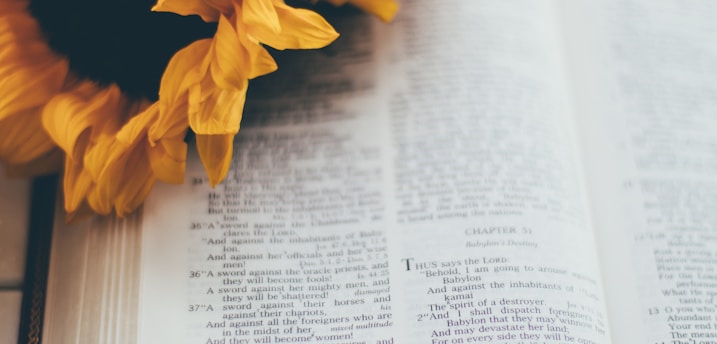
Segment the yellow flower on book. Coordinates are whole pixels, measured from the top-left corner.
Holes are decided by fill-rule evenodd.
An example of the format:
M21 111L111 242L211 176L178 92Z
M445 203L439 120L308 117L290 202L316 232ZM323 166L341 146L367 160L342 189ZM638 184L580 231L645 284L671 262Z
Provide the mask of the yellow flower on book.
M58 166L58 152L64 153L64 177L63 182L65 209L71 216L92 212L124 216L141 204L156 181L179 183L183 181L187 148L184 138L189 128L196 134L196 145L212 186L224 180L231 162L234 136L239 130L249 80L276 70L277 65L264 46L280 49L311 49L324 47L339 36L319 14L309 10L291 7L282 0L159 0L152 10L200 16L203 21L215 23L211 33L205 36L192 29L185 29L197 36L185 43L166 40L177 46L161 66L166 66L154 94L135 92L131 82L97 79L97 69L76 70L77 46L85 46L72 41L69 48L58 47L66 22L89 20L96 27L69 30L70 37L85 35L110 48L118 44L102 34L93 35L93 28L106 26L105 19L84 13L111 5L120 15L144 8L140 2L111 3L41 0L0 0L0 160L6 163L9 172L31 174L44 173ZM387 20L396 10L392 0L351 0L355 4ZM94 55L79 60L86 64L110 65L125 58L134 59L135 55L114 56L110 55L107 61ZM148 18L140 17L128 27L121 16L116 23L122 27L109 30L112 35L132 30ZM112 65L115 77L122 78L129 72L140 73ZM160 35L157 41L144 42L144 49L166 41ZM140 32L139 37L121 38L121 42L141 40L146 32ZM153 28L174 36L174 32L160 25ZM151 55L141 55L136 61L143 61ZM347 1L328 0L337 5ZM132 46L114 53L123 54Z

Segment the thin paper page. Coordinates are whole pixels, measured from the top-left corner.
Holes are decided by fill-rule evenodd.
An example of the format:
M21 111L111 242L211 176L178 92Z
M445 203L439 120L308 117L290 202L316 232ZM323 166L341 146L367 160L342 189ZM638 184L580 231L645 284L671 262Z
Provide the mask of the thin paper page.
M553 3L512 1L447 4L412 1L413 8L404 19L398 41L403 49L394 62L399 82L391 98L395 184L393 188L397 239L402 256L395 276L401 319L410 342L526 342L564 343L573 341L604 342L608 336L591 231L588 222L568 107L565 73Z
M678 343L713 342L717 339L715 319L717 226L716 210L717 188L717 118L714 114L717 104L714 76L717 69L717 46L714 42L717 19L715 3L704 1L631 1L600 2L581 9L585 23L596 24L589 56L582 55L582 74L596 84L580 97L584 101L581 115L586 147L585 153L594 203L596 228L600 244L613 339L620 343L655 342Z

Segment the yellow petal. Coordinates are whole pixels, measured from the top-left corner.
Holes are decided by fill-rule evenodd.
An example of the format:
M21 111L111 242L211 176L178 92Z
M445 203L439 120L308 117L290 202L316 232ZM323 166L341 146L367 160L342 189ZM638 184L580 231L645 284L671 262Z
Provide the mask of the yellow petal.
M305 9L294 8L285 4L280 0L276 0L274 5L281 24L281 32L278 34L270 30L265 26L257 25L247 26L247 33L253 37L258 41L279 50L288 49L315 49L324 47L334 41L339 35L328 22L320 15L312 11Z
M51 51L45 42L43 37L40 32L37 22L27 13L23 12L4 15L0 14L0 49L0 59L10 59L3 62L10 62L15 61L21 63L25 61L17 60L18 56L29 57L33 56L32 52L38 50L43 50L50 54L42 55L35 55L35 61L42 59L55 58Z
M127 181L126 179L142 173L143 171L135 171L136 166L127 166L127 161L132 154L136 154L135 150L140 149L144 152L144 148L142 144L147 145L146 134L149 126L158 116L158 106L156 103L130 119L115 135L109 130L98 135L95 144L88 148L83 161L85 168L95 183L93 190L88 194L87 201L91 208L101 214L109 214L119 194ZM136 108L128 107L129 113L136 112ZM150 169L148 160L143 166Z
M233 88L238 89L244 88L248 78L248 73L251 67L252 62L248 52L242 45L239 39L237 31L232 26L226 17L221 15L211 49L212 59L211 68L213 79L219 87L227 89Z
M157 179L168 183L179 184L183 183L184 179L187 150L187 146L180 137L173 139L160 140L155 146L149 147L147 151L152 170Z
M76 142L84 131L107 122L113 122L116 130L121 120L127 103L122 98L120 89L114 84L102 88L90 82L84 82L69 91L60 94L52 98L43 109L42 119L44 128L57 144L68 154L74 156L76 160L84 152L84 147L75 147Z
M0 93L4 94L0 99L0 119L10 116L22 111L42 105L62 88L69 68L66 60L53 53L44 40L36 21L26 12L0 15Z
M69 214L77 211L89 192L94 183L86 170L83 169L83 160L76 160L69 156L66 156L63 183L64 199L65 209Z
M234 135L230 134L224 135L196 135L196 141L197 149L201 160L206 169L210 184L213 187L225 178L231 164L233 148L233 139Z
M175 53L168 64L162 76L160 83L159 95L160 101L160 117L166 116L165 109L169 109L173 103L185 93L190 85L200 81L200 78L187 74L200 72L199 67L209 52L212 43L212 39L203 39L191 43L191 44Z
M248 29L244 26L238 36L240 43L245 50L248 57L249 64L247 78L252 79L276 71L278 67L274 59L262 45L257 42L252 40L244 33Z
M88 203L93 210L101 214L109 214L114 209L118 216L122 216L132 211L146 197L155 181L145 150L145 145L134 145L129 147L115 141L107 160L106 165L96 183L95 187L88 195L87 199Z
M25 111L13 116L0 121L0 160L4 161L10 164L22 164L27 163L39 157L53 149L56 145L53 141L42 128L41 117L39 113L39 108Z
M272 1L270 0L243 0L241 11L242 9L241 19L244 24L248 26L260 26L264 27L269 31L278 34L281 30L281 25L276 11Z
M102 165L101 170L96 181L96 185L88 197L88 203L96 211L100 213L108 213L113 207L116 214L121 217L132 211L143 202L156 180L155 167L161 176L171 181L177 181L177 171L167 171L166 168L180 168L179 173L183 174L185 149L181 136L163 138L154 148L150 146L147 134L149 128L159 116L159 103L154 103L135 116L123 126L110 142L104 141L91 148L91 152L85 156L85 164ZM152 154L148 151L152 149L156 149Z
M130 119L120 130L116 135L116 140L120 143L128 146L137 144L138 141L146 137L146 133L151 125L157 120L159 114L158 109L158 103L154 103Z
M218 29L207 56L202 65L209 64L210 75L204 75L200 82L189 85L187 97L187 108L189 125L196 134L210 135L235 134L239 129L249 78L262 73L267 73L276 69L276 65L273 59L263 47L255 42L251 42L243 33L237 31L226 17L222 16L219 22Z
M241 90L224 90L216 88L212 90L197 90L202 86L198 85L192 92L203 92L206 97L199 103L197 107L191 107L189 114L189 125L196 134L209 135L236 134L239 129L246 97L246 88Z
M43 115L44 125L56 141L61 143L68 155L65 161L65 172L63 184L64 192L65 208L68 213L76 213L94 187L100 173L102 162L85 169L86 152L94 146L98 137L103 137L104 141L109 141L114 134L118 130L128 108L128 101L123 98L119 89L116 85L110 85L102 89L90 82L81 82L66 92L55 97L45 108Z
M153 173L145 150L146 144L140 144L127 155L124 161L118 161L117 170L123 172L116 177L121 178L118 183L120 187L114 201L115 212L118 217L122 217L132 212L145 200L154 184L156 179ZM124 168L119 169L120 166Z
M43 105L45 101L60 91L67 75L68 67L67 63L63 60L59 60L31 66L20 66L12 65L0 66L0 93L4 94L0 99L0 119L7 117L23 110Z
M83 164L85 169L93 180L97 182L104 176L103 182L97 184L87 195L87 203L93 210L99 214L108 215L112 210L113 200L116 194L117 187L110 182L112 178L107 178L108 173L105 172L110 161L115 161L117 158L110 160L112 154L117 155L117 150L112 148L115 142L113 138L109 136L102 136L98 142L93 146L89 148L83 159Z
M159 114L160 118L171 117L172 107L176 106L175 104L185 101L185 94L191 85L195 84L201 81L202 75L205 71L201 69L202 63L207 56L212 45L212 39L203 39L194 42L175 53L169 61L165 70L159 85Z
M112 151L112 146L115 140L115 135L118 130L108 126L104 126L99 128L96 128L98 132L93 134L92 144L88 144L85 149L83 160L84 167L87 171L93 180L98 180L105 166L108 156Z
M165 136L175 136L178 131L186 131L188 124L188 89L201 81L201 74L200 65L207 55L211 45L211 39L205 39L194 42L177 52L171 59L161 79L159 93L159 118L150 128L148 134L149 142L153 144Z
M156 4L152 7L152 11L161 12L171 12L182 15L198 15L206 22L215 22L218 20L220 13L217 9L200 0L158 0Z

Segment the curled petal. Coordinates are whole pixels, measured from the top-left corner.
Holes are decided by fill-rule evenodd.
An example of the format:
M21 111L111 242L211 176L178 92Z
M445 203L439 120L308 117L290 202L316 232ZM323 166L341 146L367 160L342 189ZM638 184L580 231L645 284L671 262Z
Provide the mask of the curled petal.
M141 146L129 153L123 161L118 161L118 165L123 165L126 169L120 177L124 177L121 181L121 187L114 201L115 212L118 217L122 217L134 211L147 197L156 180L156 178L152 171L146 151L146 146Z
M219 183L225 178L231 164L233 149L233 139L234 135L229 134L223 135L197 135L196 138L197 149L201 160L207 171L210 184L213 187Z
M270 28L265 25L247 25L246 29L248 34L258 41L279 50L288 49L315 49L325 47L336 39L339 35L327 21L319 14L309 10L290 7L280 0L275 0L274 5L281 24L281 30L279 33L273 32Z
M171 104L177 101L187 90L189 86L199 81L201 79L187 74L201 72L200 66L210 50L212 39L203 39L194 42L174 54L169 63L161 79L159 93L160 116L164 117Z
M0 48L0 59L11 59L5 61L28 62L19 58L31 59L31 61L38 61L52 59L58 59L47 45L37 23L23 8L23 11L9 14L0 8ZM45 55L35 55L39 52L45 52ZM3 0L1 3L7 3Z
M63 182L65 210L69 213L75 213L82 205L85 199L95 189L97 180L103 167L104 159L89 160L90 164L86 165L87 158L86 154L99 142L110 142L122 123L128 115L127 111L131 102L124 96L116 85L101 87L89 81L83 81L70 87L64 92L57 95L45 106L42 116L44 128L58 145L66 152L64 177ZM101 208L109 209L109 203Z
M103 171L96 183L95 187L89 194L87 198L88 203L95 212L106 215L114 208L117 215L121 217L135 209L148 194L155 181L144 145L137 145L127 146L114 140L109 147L110 151Z
M146 133L153 122L157 120L158 116L158 103L154 103L128 121L115 136L117 143L129 147L139 143L141 139L146 137Z
M24 164L40 157L53 149L56 145L43 129L39 109L31 109L19 113L14 116L0 120L0 159L10 164Z
M121 217L129 213L141 204L149 193L153 185L158 179L174 183L182 183L184 174L186 151L186 145L183 141L183 131L173 136L165 136L158 140L155 145L151 145L148 136L148 130L157 120L159 116L159 103L154 103L128 121L114 136L98 143L85 158L84 164L100 165L100 170L96 179L96 185L88 197L88 203L97 212L107 214L114 208L116 215Z
M94 185L94 182L87 170L83 168L84 165L82 160L73 159L73 157L66 155L63 181L64 201L65 209L68 213L72 213L76 212L87 196L89 192Z
M186 164L187 144L183 142L182 137L176 138L163 139L155 145L147 148L148 158L153 172L157 179L168 183L179 184L183 184Z
M189 124L193 131L198 134L207 135L236 134L239 129L246 97L246 88L238 90L225 90L214 87L198 85L189 91L192 93L201 93L201 95L190 96L190 103L193 99L197 99L197 104L190 104L189 113Z
M158 116L158 106L156 103L130 119L114 136L110 131L98 136L96 145L89 147L83 162L85 167L95 182L95 186L86 199L92 209L101 214L108 214L114 206L119 214L125 214L124 209L127 203L122 204L122 208L115 207L121 194L137 192L138 185L145 185L141 183L154 183L154 178L144 181L147 174L151 174L151 168L144 147L148 145L146 134L149 126ZM134 113L136 109L129 109L129 113ZM131 190L126 189L131 186L135 188ZM142 181L133 180L141 177ZM124 201L129 199L125 196Z
M228 89L233 88L237 89L244 88L248 78L248 72L251 67L251 61L246 49L241 43L239 39L239 35L226 18L222 16L219 21L216 33L210 50L211 58L211 64L210 66L213 78L218 87Z
M44 128L58 145L69 155L77 159L83 154L86 146L90 141L89 137L84 139L84 145L76 145L82 134L92 136L89 129L111 124L114 130L118 129L126 103L122 96L120 89L115 84L102 88L91 82L83 82L74 88L52 98L44 108L42 118Z
M28 13L21 12L4 15L0 15L0 90L3 95L0 99L0 120L19 112L40 106L62 89L69 67L67 61L52 52L45 42L36 22Z
M281 25L273 1L261 0L244 0L242 3L242 22L248 26L261 26L266 28L267 30L276 34L281 31Z
M246 34L239 34L238 36L240 43L244 49L249 62L247 78L251 79L274 72L278 68L274 59L262 45L255 41L250 40Z
M249 40L244 33L236 30L226 17L222 17L219 22L217 30L209 56L212 76L218 87L226 89L244 89L248 80L258 76L270 73L276 70L277 66L274 60L264 47L257 43Z
M107 177L111 172L106 172L106 166L118 159L112 155L117 155L117 149L114 149L114 139L110 136L102 136L95 145L89 148L83 159L83 164L86 171L95 182L103 178L103 182L98 185L95 185L87 195L87 203L94 211L100 214L106 215L111 212L114 198L116 194L117 187L111 183L113 175L109 178ZM112 160L108 159L111 157L115 158Z
M202 62L206 57L212 44L212 39L203 39L195 42L177 52L170 61L161 79L159 93L159 119L151 125L148 134L149 141L152 146L164 136L176 136L185 132L188 125L188 89L201 81L203 72L201 68Z
M2 119L24 110L37 107L42 105L62 88L68 71L68 66L66 62L62 60L49 61L40 65L35 64L23 66L19 66L16 64L6 64L0 67L0 89L3 95L0 99L0 119Z

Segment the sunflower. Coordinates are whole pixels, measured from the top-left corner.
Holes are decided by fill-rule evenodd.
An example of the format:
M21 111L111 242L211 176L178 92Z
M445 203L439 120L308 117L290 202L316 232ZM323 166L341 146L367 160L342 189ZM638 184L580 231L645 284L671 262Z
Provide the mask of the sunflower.
M155 182L183 183L187 146L184 139L189 129L195 134L197 149L212 186L222 181L230 166L234 136L239 130L249 80L276 71L277 65L265 46L277 49L314 49L326 46L338 37L332 26L317 13L308 9L289 6L282 0L159 0L150 10L174 14L151 13L142 1L114 2L105 6L92 0L0 0L0 158L9 174L36 175L63 167L64 204L69 217L90 212L123 216L137 208L147 196ZM325 0L335 5L351 3L388 22L398 9L394 0ZM129 41L139 45L138 51L150 50L158 41L173 47L169 53L122 55L132 48L125 39L111 39L105 31L92 29L106 27L114 34L139 30L140 34ZM160 74L158 86L148 87L146 82L132 81L132 75ZM145 63L149 58L164 54L166 59L153 63ZM97 54L88 56L77 53L78 47ZM138 13L142 15L128 22L124 16ZM186 40L176 39L176 32L185 32ZM126 61L133 67L117 66L118 62ZM112 70L110 79L99 70ZM151 24L161 14L164 22ZM151 23L148 30L137 23ZM113 15L105 17L101 13L111 11ZM171 20L172 28L164 24Z

